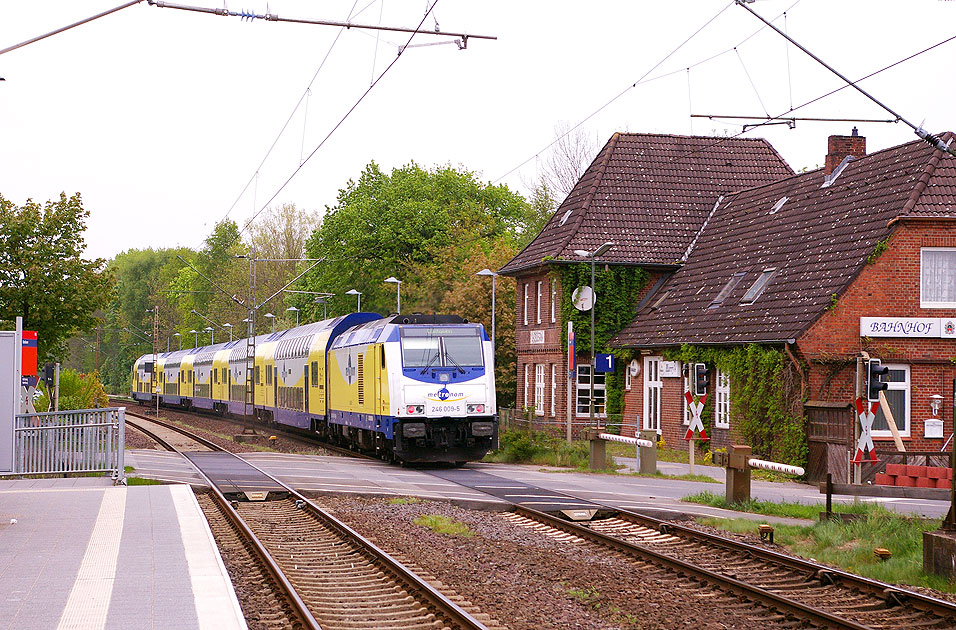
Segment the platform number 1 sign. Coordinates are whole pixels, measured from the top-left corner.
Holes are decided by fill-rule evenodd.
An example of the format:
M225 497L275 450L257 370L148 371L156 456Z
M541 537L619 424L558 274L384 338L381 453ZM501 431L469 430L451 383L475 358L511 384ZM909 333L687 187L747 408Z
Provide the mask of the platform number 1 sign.
M614 355L609 353L608 354L598 353L595 359L595 369L596 373L610 373L615 371L615 364Z

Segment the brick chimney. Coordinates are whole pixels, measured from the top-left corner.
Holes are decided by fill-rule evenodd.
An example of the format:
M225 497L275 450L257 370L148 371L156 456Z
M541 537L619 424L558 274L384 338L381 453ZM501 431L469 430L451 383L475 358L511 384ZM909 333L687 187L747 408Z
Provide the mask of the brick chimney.
M866 141L865 137L860 136L857 128L853 127L852 131L850 136L841 136L833 135L828 137L828 151L825 161L825 174L828 175L841 163L846 156L851 155L856 158L860 158L866 156Z

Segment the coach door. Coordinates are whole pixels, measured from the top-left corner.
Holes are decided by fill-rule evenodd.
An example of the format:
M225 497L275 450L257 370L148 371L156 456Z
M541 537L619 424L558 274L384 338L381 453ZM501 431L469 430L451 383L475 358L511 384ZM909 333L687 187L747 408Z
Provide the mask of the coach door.
M375 414L379 416L384 415L384 405L382 387L382 381L385 364L384 345L374 346L375 350L373 355L378 359L374 361L373 374L374 390L373 407Z
M310 392L309 371L309 362L306 362L303 368L303 382L304 394L303 411L309 413L309 396Z
M648 430L660 431L661 403L662 382L660 375L660 363L662 358L657 356L644 357L644 404L643 408L644 416L643 429Z

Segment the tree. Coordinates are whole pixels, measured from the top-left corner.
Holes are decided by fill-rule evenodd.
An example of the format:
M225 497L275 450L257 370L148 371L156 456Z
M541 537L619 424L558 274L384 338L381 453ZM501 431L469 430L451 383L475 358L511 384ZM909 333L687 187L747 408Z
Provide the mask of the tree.
M336 206L328 210L321 226L307 242L308 257L329 259L302 281L310 290L335 293L331 314L347 313L355 309L355 301L344 293L351 289L361 290L363 310L389 313L395 310L395 286L384 282L385 277L394 276L402 280L403 312L434 310L439 306L449 285L428 284L428 290L421 281L423 269L434 268L450 282L465 258L475 248L487 247L497 240L514 247L527 233L529 223L533 223L533 211L523 198L506 187L480 183L473 172L443 166L426 170L413 163L385 175L374 162L367 166L357 181L350 181L339 193ZM314 316L316 312L313 302L302 297L296 304Z
M295 204L289 203L276 208L268 208L261 218L250 226L248 249L254 249L257 258L276 260L272 262L264 262L257 266L257 279L258 293L265 299L282 288L312 263L281 262L277 261L300 259L305 255L306 242L320 223L317 213L297 210ZM284 316L282 309L283 297L278 295L268 308L280 310L277 314ZM294 317L284 317L289 325L294 324ZM293 289L300 289L297 284Z
M113 296L113 276L105 267L105 259L87 260L82 258L85 242L83 236L89 212L84 208L79 193L69 197L61 193L60 198L41 205L29 199L20 207L0 196L0 319L9 322L22 315L25 329L38 330L38 355L42 361L66 357L67 341L74 334L91 330L96 324L95 312L108 304Z
M555 126L556 140L544 165L541 184L554 196L558 197L557 201L563 201L578 182L596 155L599 148L595 139L590 137L581 127L571 129L566 122Z

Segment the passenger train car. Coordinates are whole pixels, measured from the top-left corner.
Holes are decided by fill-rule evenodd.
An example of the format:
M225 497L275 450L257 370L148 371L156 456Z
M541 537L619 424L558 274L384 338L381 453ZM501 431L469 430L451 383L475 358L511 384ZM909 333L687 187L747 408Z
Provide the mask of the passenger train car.
M143 403L156 401L151 390L152 369L156 371L161 404L209 410L238 417L245 416L318 434L324 439L377 454L388 461L462 463L479 459L498 442L492 346L482 326L454 316L428 315L396 315L384 318L374 313L356 313L255 337L251 400L246 400L247 339L157 355L157 365L152 367L153 355L144 355L132 366L131 395Z

